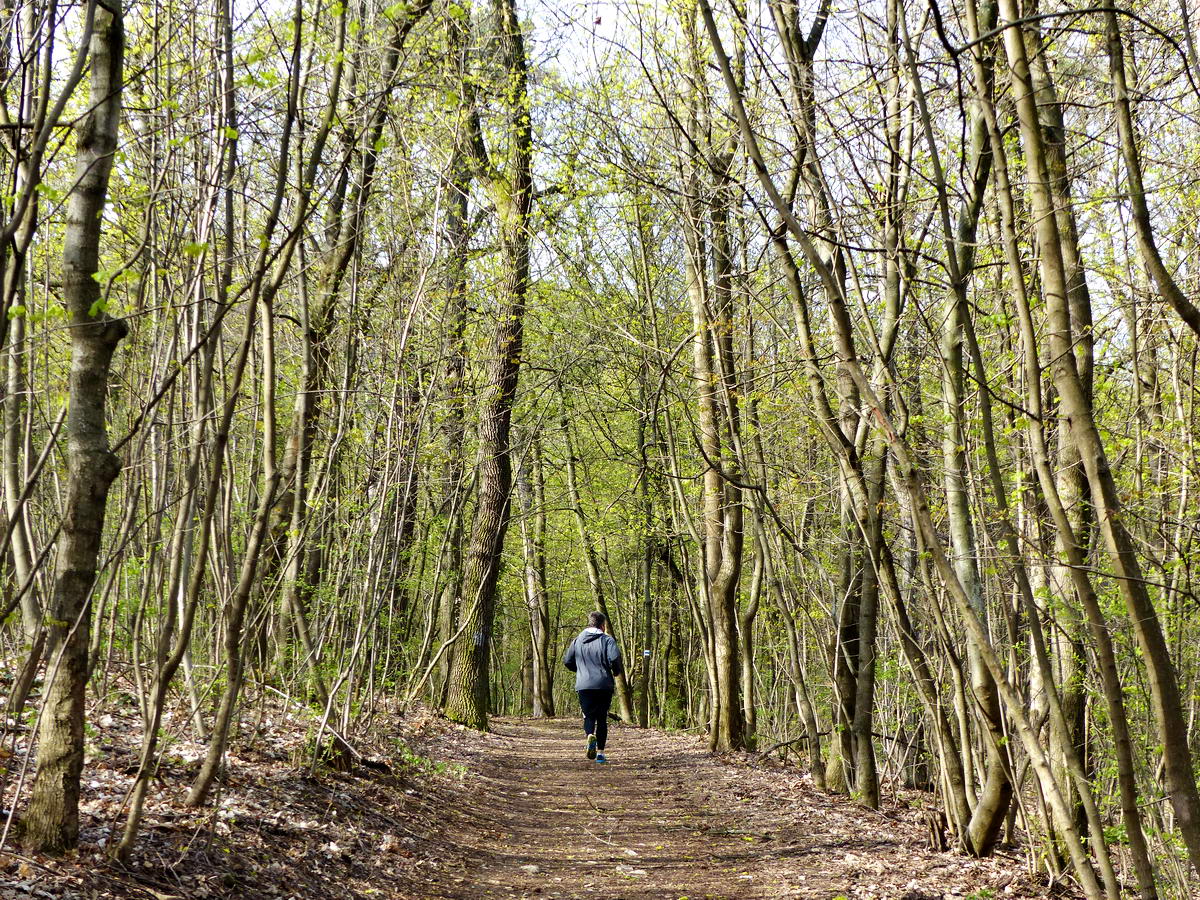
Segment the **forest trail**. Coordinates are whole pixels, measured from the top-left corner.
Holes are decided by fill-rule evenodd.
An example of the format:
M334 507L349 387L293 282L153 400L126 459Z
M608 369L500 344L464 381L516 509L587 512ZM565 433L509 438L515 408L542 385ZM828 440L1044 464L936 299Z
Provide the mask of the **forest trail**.
M587 761L577 719L495 719L486 735L464 728L422 708L403 718L384 716L371 739L359 743L375 764L308 772L309 722L277 708L253 746L236 746L214 808L193 810L182 804L204 745L183 739L161 767L141 851L128 867L111 862L103 847L114 831L138 745L137 715L118 718L103 731L104 751L89 763L85 777L94 798L86 804L80 853L64 857L0 855L0 900L285 900L477 900L481 898L583 898L591 900L751 900L794 897L815 900L971 900L1078 896L1026 873L1024 856L1005 852L984 861L929 849L922 808L933 800L924 794L887 795L880 811L863 810L846 798L814 790L802 771L752 753L713 757L697 736L614 725L610 730L607 766Z
M432 880L418 896L451 898L504 897L545 898L782 898L889 897L916 900L958 896L1041 897L1047 889L1028 877L1017 859L1003 856L983 861L929 851L916 810L872 812L812 789L796 770L755 764L750 756L716 759L697 738L617 726L610 730L607 766L585 759L583 738L576 719L496 719L491 734L458 733L451 753L471 771L457 799L443 797L437 840L444 844Z
M504 720L494 722L494 733L481 740L477 802L456 811L467 874L447 896L601 897L750 897L782 895L767 863L776 856L771 835L755 829L750 817L725 803L714 804L714 766L699 745L684 752L667 747L662 734L630 728L613 728L609 738L609 763L602 765L586 760L582 733L575 720ZM827 896L830 885L812 885Z

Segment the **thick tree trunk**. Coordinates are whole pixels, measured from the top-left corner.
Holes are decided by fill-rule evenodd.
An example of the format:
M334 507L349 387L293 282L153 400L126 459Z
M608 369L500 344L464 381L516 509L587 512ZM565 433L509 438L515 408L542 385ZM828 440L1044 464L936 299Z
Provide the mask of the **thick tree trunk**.
M647 510L645 523L646 535L642 555L640 585L642 592L643 652L639 658L641 667L637 709L637 719L639 727L648 728L650 722L652 680L654 633L654 599L653 592L654 560L651 534L653 515ZM636 648L632 648L632 652L636 653Z
M38 733L36 777L25 821L25 844L33 849L57 851L74 847L79 835L79 782L83 761L84 697L88 667L91 592L94 584L110 486L121 470L120 460L109 450L106 409L110 364L117 345L128 331L124 323L105 314L101 284L97 280L100 236L121 115L124 43L122 8L119 1L97 8L91 47L91 109L77 128L77 183L69 201L63 259L63 290L71 336L71 360L67 433L68 476L54 586L49 612L49 671L47 695Z
M469 234L470 192L473 178L467 144L470 118L476 114L464 102L460 104L445 186L445 235L447 260L444 278L444 317L448 324L445 345L446 359L442 391L446 404L446 417L442 430L445 452L439 513L446 520L441 563L444 585L439 594L437 617L438 635L442 643L450 640L458 626L462 571L462 544L464 515L465 437L464 381L467 367L467 259ZM467 36L461 21L448 16L447 29L449 52L457 81L464 84L467 77ZM453 662L452 644L439 662L433 688L434 703L444 706Z
M1072 193L1072 178L1068 165L1064 111L1039 25L1035 20L1024 30L1032 84L1037 93L1044 162L1058 226L1059 252L1065 268L1067 297L1075 330L1074 351L1080 381L1090 406L1092 396L1094 345L1090 293L1085 274ZM1067 621L1063 629L1056 629L1051 636L1051 649L1062 695L1063 712L1067 720L1065 729L1056 727L1050 731L1051 753L1058 771L1064 775L1071 768L1068 758L1072 753L1087 760L1087 736L1083 721L1084 705L1085 654L1079 636L1084 630L1075 604L1066 604L1062 612ZM1086 544L1093 519L1086 476L1072 433L1073 424L1060 405L1057 411L1057 472L1058 490L1075 532ZM1048 572L1052 595L1070 597L1073 593L1071 572L1065 566L1052 565ZM1061 534L1056 533L1055 555L1061 560L1067 554ZM1079 820L1083 822L1083 807L1077 791L1071 791ZM1036 6L1034 2L1025 12L1032 12ZM1041 677L1035 671L1035 687Z
M745 733L745 742L748 749L756 749L757 712L757 695L755 683L755 652L754 629L763 591L766 565L765 556L765 543L759 536L763 528L761 522L756 522L755 550L747 599L745 605L738 614L738 632L741 641L740 656L741 665L742 711Z
M710 682L713 692L708 745L714 750L743 749L746 739L742 692L737 600L742 565L743 533L743 510L741 490L737 485L738 462L732 445L739 427L732 341L732 278L729 233L729 157L721 159L708 208L712 242L704 240L705 220L699 195L701 162L694 153L689 160L687 215L687 279L693 326L693 379L695 384L699 450L703 459L701 530L702 552L698 557L697 584L710 642ZM714 275L711 290L705 277L710 242Z
M491 396L482 408L479 430L480 453L477 463L477 505L466 556L460 605L463 612L463 636L457 641L445 713L454 720L483 731L488 729L491 648L495 611L495 590L504 538L508 526L511 485L511 449L509 443L512 408L517 383L528 268L528 243L522 248L506 246L507 284L493 342L493 356L488 371L488 391Z
M508 524L511 487L511 417L518 381L530 271L530 235L528 230L533 201L532 172L532 130L529 107L527 62L521 28L514 0L494 0L506 81L504 92L509 117L507 125L511 157L508 175L493 167L486 155L482 135L474 128L474 167L487 182L499 219L499 239L503 274L491 356L486 375L485 397L480 410L477 468L477 505L464 567L461 606L464 612L462 635L457 642L446 711L448 717L481 730L487 730L491 644L495 609L495 588L503 543Z
M859 609L858 637L859 641L858 665L854 688L855 708L850 724L854 754L854 796L859 804L874 809L880 805L880 790L874 749L873 728L875 700L876 642L880 588L877 567L883 545L882 520L879 515L873 515L862 530L861 540L868 549L868 556L863 569ZM872 440L872 452L866 463L866 479L869 504L878 509L884 495L884 474L886 467L886 449L880 441Z

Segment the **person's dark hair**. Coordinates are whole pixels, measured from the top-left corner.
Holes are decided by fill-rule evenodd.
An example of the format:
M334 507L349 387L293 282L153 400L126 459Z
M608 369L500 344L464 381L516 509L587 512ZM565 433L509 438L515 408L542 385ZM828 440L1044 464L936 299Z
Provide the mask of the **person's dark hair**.
M589 613L588 622L589 626L595 628L604 629L607 621L607 617L603 613L596 611Z

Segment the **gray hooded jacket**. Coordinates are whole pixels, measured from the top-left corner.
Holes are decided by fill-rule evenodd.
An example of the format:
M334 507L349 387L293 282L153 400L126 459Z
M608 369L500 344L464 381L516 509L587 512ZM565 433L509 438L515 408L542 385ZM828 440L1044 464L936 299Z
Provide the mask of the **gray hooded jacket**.
M588 627L581 632L566 651L563 662L567 669L576 673L575 690L613 690L615 686L614 676L623 672L623 664L621 654L615 639L598 628Z

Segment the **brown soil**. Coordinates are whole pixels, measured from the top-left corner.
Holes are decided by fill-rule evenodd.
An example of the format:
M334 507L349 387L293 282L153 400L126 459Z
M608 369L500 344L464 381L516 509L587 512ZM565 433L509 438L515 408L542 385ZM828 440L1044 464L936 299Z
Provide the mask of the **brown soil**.
M460 797L447 799L439 838L447 850L422 897L635 898L845 898L1045 897L1048 889L1025 874L1023 861L1006 855L980 861L930 850L918 810L864 811L845 800L814 791L798 771L763 765L757 757L714 758L696 738L628 728L611 729L606 766L587 761L577 720L504 720L494 721L494 733L444 745L446 752L466 763L473 776Z
M1048 897L1046 883L1028 876L1022 858L1002 855L983 861L929 850L920 809L892 806L884 812L865 811L840 798L814 791L801 773L748 754L715 759L695 737L621 727L610 729L608 765L589 762L577 720L494 719L492 733L482 735L421 712L401 722L379 720L375 739L359 746L373 761L344 773L321 768L309 778L305 749L312 724L280 709L249 744L232 752L216 806L196 811L181 805L203 746L177 740L160 772L131 866L110 863L103 850L119 830L121 808L139 733L135 718L106 717L98 746L85 771L81 850L65 858L30 857L9 846L0 853L0 900L32 897L188 900L192 898L454 900L481 898L821 898L962 898Z

